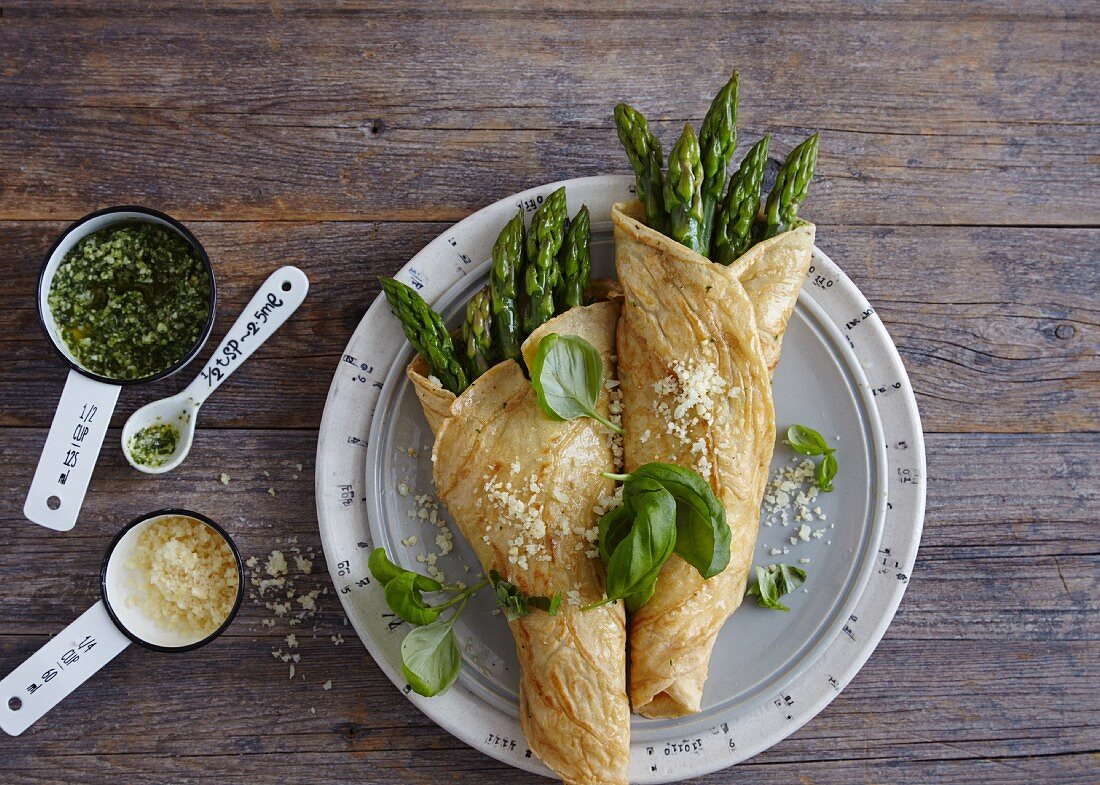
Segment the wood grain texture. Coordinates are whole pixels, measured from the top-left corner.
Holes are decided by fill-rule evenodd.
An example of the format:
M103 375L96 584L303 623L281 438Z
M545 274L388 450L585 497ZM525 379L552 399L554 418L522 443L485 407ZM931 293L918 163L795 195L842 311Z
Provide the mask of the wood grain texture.
M917 569L890 634L897 639L1016 637L1033 640L1100 640L1100 555L1096 548L1094 511L1100 504L1100 469L1094 460L1095 440L1090 436L976 435L961 443L955 435L928 435L930 501ZM61 628L98 596L98 574L104 548L121 525L151 509L178 505L205 513L226 526L245 555L264 556L292 536L320 551L314 504L312 469L315 449L314 432L199 428L192 454L180 468L160 478L143 475L130 468L121 454L117 428L110 431L76 529L50 538L21 518L22 494L12 492L0 504L0 536L8 546L0 550L0 634L47 634L42 628ZM0 456L11 477L30 477L45 431L37 429L0 429ZM1033 468L1027 476L1013 478L1005 455L1017 456ZM978 566L984 578L967 586L965 605L951 599ZM250 630L267 611L244 607L240 618ZM47 557L66 568L41 570L30 563ZM1062 510L1056 518L1047 517L1046 507ZM223 471L231 477L228 486L219 481Z
M1093 295L1100 290L1100 230L1011 229L994 231L977 227L872 227L820 225L818 243L854 280L876 307L905 361L917 395L926 431L1050 432L1100 429L1096 390L1100 377L1100 311ZM270 269L292 262L311 276L311 294L300 310L203 408L202 425L210 427L317 428L336 359L369 303L379 294L378 276L393 274L449 224L277 222L197 222L190 225L213 258L219 287L219 314L205 358ZM0 243L12 261L11 300L0 313L0 383L7 392L0 399L0 426L47 426L53 413L33 402L56 400L65 375L36 324L34 288L42 258L64 223L0 222ZM176 377L124 391L114 421L117 426L139 405L182 389L201 366L195 363ZM311 380L288 396L284 382L293 375Z
M319 547L312 478L316 434L329 381L348 337L387 275L453 222L508 193L556 179L627 170L610 121L611 105L626 98L646 112L667 142L687 120L698 122L714 88L735 64L742 73L742 145L769 130L778 152L820 129L823 153L807 213L819 226L818 242L869 297L900 350L916 391L928 443L928 511L920 554L898 616L866 667L826 710L786 741L737 767L696 783L1094 785L1100 766L1100 467L1100 67L1100 11L1084 0L812 2L536 2L336 2L0 0L0 267L5 277L0 333L0 673L5 673L96 599L101 552L122 523L152 508L176 503L208 513L231 531L247 557L296 543L319 554L302 588L331 587ZM330 593L307 625L265 627L269 611L247 602L228 634L194 656L168 657L131 649L22 737L0 737L0 779L7 783L463 783L536 781L463 745L411 708L369 658ZM64 375L36 325L33 288L43 254L66 223L98 207L127 202L151 205L187 221L215 259L220 300L215 342L268 271L289 262L308 272L312 291L301 311L204 406L193 454L179 470L159 479L137 474L120 456L117 427L137 405L179 390L197 370L124 393L78 526L72 533L48 533L22 520L21 505ZM300 640L297 674L270 655L291 631Z
M774 131L774 150L784 150L814 129L824 133L813 207L818 221L877 224L1096 225L1100 197L1093 149L1097 114L1091 66L1100 27L1095 17L1066 14L959 16L946 25L942 14L870 17L848 13L830 23L812 13L728 13L718 4L696 10L659 13L503 13L486 7L436 14L415 6L305 13L275 6L261 14L203 12L147 13L118 24L116 11L23 15L16 8L0 24L0 47L9 54L0 96L0 128L0 145L13 153L0 158L0 219L75 217L103 198L154 202L180 218L454 220L483 205L487 193L511 193L553 179L626 170L610 120L610 108L625 97L652 114L667 144L685 120L700 120L712 92L736 62L742 72L741 133L749 140ZM487 66L502 79L478 78ZM655 63L644 59L654 47L662 53Z
M922 550L905 601L884 642L851 686L820 716L785 743L753 760L748 767L767 783L781 765L821 770L813 782L841 782L862 772L893 771L889 782L914 782L934 771L959 771L966 760L995 772L1046 771L1072 778L1088 772L1100 710L1090 698L1100 657L1100 555L1095 553L1093 511L1100 502L1100 470L1090 458L1095 445L1090 437L974 436L961 446L955 434L929 436L931 499ZM224 638L194 657L159 657L131 649L96 682L95 689L80 691L27 736L12 744L27 780L82 772L91 776L119 767L138 782L150 766L165 767L172 781L195 782L213 762L231 755L224 781L237 782L256 776L276 754L294 752L286 781L302 781L302 759L324 767L326 780L363 781L360 766L371 766L371 781L396 782L413 772L428 779L454 768L460 782L489 770L504 782L527 782L520 773L501 769L441 731L407 705L354 638L333 595L325 595L318 616L304 627L262 626L271 613L247 603ZM155 504L180 504L204 511L227 526L245 555L262 556L296 536L299 546L319 549L310 472L315 439L310 431L201 430L192 457L177 472L154 481L127 468L111 434L79 527L49 540L21 519L17 498L0 504L0 609L0 662L18 662L96 598L100 554L119 524ZM1034 468L1034 477L997 498L997 516L976 508L975 492L1006 479L1002 454L1024 455ZM0 454L13 476L28 474L39 429L0 429ZM108 724L91 734L80 720L97 707L111 706L152 726L176 728L171 734L135 733L130 723ZM1035 500L1050 475L1067 479L1063 493L1051 501L1067 510L1058 522L1036 518ZM302 659L291 682L287 666L270 658L288 632L297 633ZM67 754L58 771L42 770L35 760L63 748ZM328 586L323 562L299 586ZM1034 768L1033 756L1057 756L1056 768ZM167 683L179 685L168 702L155 699ZM203 718L187 727L177 727L177 716ZM48 560L65 570L34 567ZM966 586L966 604L956 601L961 586ZM232 477L228 486L218 481L222 470ZM333 634L346 636L342 646L331 643Z

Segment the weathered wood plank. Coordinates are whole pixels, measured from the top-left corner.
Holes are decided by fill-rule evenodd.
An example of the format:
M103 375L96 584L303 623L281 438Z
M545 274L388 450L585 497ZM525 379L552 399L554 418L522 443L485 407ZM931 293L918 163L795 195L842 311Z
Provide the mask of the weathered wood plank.
M1043 641L1100 639L1100 559L1096 546L1094 511L1100 503L1100 470L1095 459L1098 440L1095 434L1057 436L980 436L930 435L928 444L931 493L921 552L904 602L890 634L894 641L949 639ZM0 592L0 635L26 635L60 628L98 596L97 578L103 550L122 523L152 509L177 505L198 510L225 524L245 554L263 556L292 536L320 551L311 478L316 435L306 431L200 430L188 462L170 474L152 479L127 466L112 430L76 528L60 536L46 532L21 518L22 501L44 433L38 429L0 429L0 454L11 488L0 504ZM263 635L264 610L246 604L231 636ZM326 595L319 624L343 625L337 598ZM315 562L317 588L330 585L321 558ZM232 478L227 486L218 481L222 471Z
M926 522L921 549L921 561L966 561L995 555L999 558L1032 557L1055 558L1068 555L1085 556L1099 552L1094 512L1100 505L1100 469L1095 458L1100 442L1098 434L1059 435L927 434L926 438L928 490Z
M916 130L945 115L961 121L960 107L972 110L970 119L1036 121L1053 105L1097 117L1089 99L1089 63L1073 57L1087 54L1091 34L1100 18L1089 3L815 3L813 10L760 1L733 5L714 0L679 7L660 2L626 5L606 1L579 8L531 2L523 12L484 1L437 9L420 3L279 4L279 11L251 2L232 10L217 4L158 3L155 8L135 1L89 8L86 3L11 3L5 22L17 63L0 89L0 100L15 106L111 106L225 110L236 115L277 114L280 109L317 118L318 110L355 111L348 101L419 117L430 125L437 111L481 111L494 106L511 110L502 127L527 127L526 113L558 118L590 117L589 106L607 114L606 95L663 98L653 113L690 108L669 118L698 118L695 103L714 92L705 80L725 77L732 51L745 54L739 63L745 85L766 85L746 108L781 102L820 121L808 102L855 95L861 99L824 104L830 115L887 109L888 128ZM1007 88L1014 81L1036 86L1039 79L1060 89L1019 94ZM484 67L512 78L493 82L474 79ZM637 61L660 49L660 67L637 68ZM799 56L776 59L773 32L780 31L785 51ZM123 39L127 46L127 59L102 57ZM823 33L817 21L833 16L843 21ZM53 56L37 48L35 38L51 39ZM914 112L898 117L899 98ZM1041 69L1053 59L1067 70ZM127 25L104 24L117 16L129 20ZM813 76L815 90L805 90L805 77ZM157 26L175 15L171 30ZM207 79L179 82L180 74ZM89 68L103 79L89 81ZM146 66L139 74L126 63ZM592 89L577 92L577 81ZM768 60L752 56L767 50ZM226 74L224 62L237 66Z
M1100 320L1093 293L1100 289L1100 230L865 227L822 225L818 242L864 290L900 348L917 393L924 426L929 431L1050 432L1100 430L1100 410L1095 404L1100 378ZM213 257L219 281L219 315L213 338L219 338L269 269L288 262L301 266L311 278L311 294L302 308L204 407L201 427L314 428L318 426L329 383L347 339L378 291L377 276L394 272L447 225L416 223L197 223L192 226ZM0 387L0 426L45 426L51 419L50 405L58 396L64 372L37 327L33 291L42 257L63 223L0 223L0 243L12 265L6 289L13 294L0 314ZM175 378L124 391L114 422L118 426L138 405L178 391L200 367L195 364ZM297 380L291 395L284 384L289 378Z
M742 130L747 138L775 130L777 151L815 127L826 135L812 210L825 223L1096 225L1100 197L1091 153L1098 139L1097 86L1090 66L1098 24L1089 18L854 19L825 32L814 14L738 17L691 15L674 21L629 13L600 21L597 43L590 24L568 24L555 15L492 16L420 13L406 9L363 17L282 15L183 17L166 33L159 15L113 24L95 15L4 19L0 37L10 63L0 86L0 171L0 218L70 218L105 200L145 199L187 218L341 218L453 220L484 203L486 194L517 191L536 182L625 169L609 118L612 104L627 97L654 116L667 139L684 120L698 120L733 59L743 68ZM639 57L659 47L660 68L638 66ZM775 41L790 55L777 59Z
M92 776L104 781L121 779L136 785L160 785L167 779L177 784L217 781L229 785L249 785L275 775L283 783L314 783L321 771L326 782L356 784L369 777L371 783L403 785L412 782L492 782L504 785L540 783L545 780L500 766L471 750L465 749L432 755L412 755L395 760L376 760L377 756L317 755L244 755L236 758L233 771L212 773L212 756L176 756L140 761L139 756L109 755L93 759L78 757L32 761L16 770L25 783L50 783ZM854 782L888 782L892 785L926 785L930 782L980 782L984 785L1024 785L1045 780L1065 785L1094 785L1097 755L1088 753L1045 757L999 758L952 761L932 760L913 764L889 760L875 761L811 762L789 767L751 763L688 782L697 785L750 781L764 785L789 785L793 777L813 785L850 785Z
M272 639L218 641L190 658L161 658L132 648L21 739L0 738L0 751L19 753L5 768L30 776L44 759L94 772L92 759L148 769L178 759L184 761L169 781L195 776L203 765L209 777L232 777L276 753L290 760L313 759L340 776L351 776L352 766L368 764L387 782L403 773L417 781L452 767L462 774L455 781L471 781L471 771L496 769L505 782L531 781L465 746L418 713L379 671L356 640L334 647L328 640L302 643L304 679L288 680L286 667L270 658ZM1098 665L1096 652L1081 643L1052 645L1006 643L997 664L1003 677L1003 690L987 679L992 656L987 643L930 641L920 648L887 640L857 678L828 708L790 738L747 763L759 771L829 762L849 774L860 761L873 768L890 762L900 770L995 758L1026 767L1028 756L1088 753L1096 746L1090 734L1099 718L1084 669ZM6 655L23 656L40 644L40 638L0 639ZM157 734L133 732L138 724L161 729ZM224 690L225 674L231 674L237 690ZM910 721L916 711L925 719L918 729ZM730 781L732 772L703 781ZM112 714L129 717L123 724L110 720ZM292 768L286 781L297 781ZM332 690L320 686L330 678Z
M864 230L825 227L817 243L854 279L881 317L901 353L918 396L925 430L1012 432L1099 430L1100 410L1096 403L1100 388L1100 311L1090 293L1100 290L1100 233L1053 230L1022 232L977 228L943 230L876 228Z
M1074 538L1087 538L1097 494L1090 436L1062 437L1054 446L1046 437L976 436L971 450L953 451L957 436L930 436L933 483L945 496L931 508L922 555L905 601L884 643L854 683L830 708L794 737L750 763L752 774L767 779L785 764L822 771L813 782L835 782L888 764L892 781L909 781L965 763L986 773L1030 771L1027 756L1088 752L1098 720L1094 701L1097 649L1097 558L1072 551ZM254 773L268 755L290 753L324 767L327 780L340 781L368 762L379 781L449 776L461 782L481 771L508 783L528 781L467 749L409 708L356 644L330 594L309 629L261 626L266 613L246 604L231 633L198 656L158 659L155 681L140 651L129 654L27 738L0 742L18 746L16 770L30 781L47 775L36 762L50 759L92 777L103 760L139 781L153 763L177 782L205 776L228 782ZM317 544L309 471L314 439L308 432L215 432L198 442L190 462L155 484L161 489L151 503L149 481L123 466L118 455L103 464L96 481L112 492L90 493L85 520L70 534L49 537L18 518L18 497L4 503L0 534L9 547L0 551L0 667L19 660L94 598L100 551L116 526L110 515L127 518L152 504L177 503L208 511L233 531L245 553L263 553L297 535L300 545ZM1070 508L1076 525L1057 519L1041 526L1032 517L1063 507L1060 496L1038 511L1027 507L1045 481L1023 477L993 509L955 508L972 487L946 488L937 477L970 477L975 486L1005 455L1019 456L1040 479L1066 464L1083 468L1081 504ZM0 430L3 457L13 477L36 431ZM287 667L269 658L289 630L301 639L298 680L286 680ZM132 720L118 726L90 726L71 718L106 714L102 707L119 706ZM1000 532L990 543L970 544L959 529ZM1070 542L1068 556L1051 555L1049 539L1059 531ZM135 735L133 722L172 731ZM1020 558L1030 536L1038 548L1033 558ZM328 584L320 559L314 565L318 585ZM164 684L187 685L165 701ZM304 774L291 768L280 772L289 782ZM234 479L224 487L215 476L224 470ZM344 646L331 645L333 633L346 635ZM1075 782L1074 767L1054 770ZM225 673L232 673L234 690L225 690ZM319 688L330 677L334 690Z
M252 0L222 0L197 6L177 0L165 0L153 8L140 0L121 0L92 8L80 0L10 0L4 5L15 17L154 17L194 16L267 15L277 19L292 17L374 17L395 14L432 15L440 12L415 0L343 0L333 3L319 3L314 0L285 0L275 3ZM1094 5L1085 0L1020 0L1008 6L995 0L969 0L965 2L941 2L926 0L814 0L814 17L849 21L871 19L1064 19L1087 20L1096 18ZM670 5L659 0L634 0L625 4L619 0L593 0L581 6L567 1L519 0L508 4L506 8L489 0L449 0L443 13L498 18L523 13L585 20L658 14L665 18L706 15L719 15L732 18L763 15L781 18L805 16L805 9L789 8L772 0L748 0L733 6L720 0L698 0L689 7Z
M605 108L582 126L552 126L544 130L503 129L405 128L399 119L346 118L341 125L321 127L138 109L21 109L0 119L0 219L73 218L107 202L153 204L184 219L313 220L456 220L486 202L486 194L511 194L542 182L628 170ZM1085 155L1099 137L1095 126L1045 123L993 128L983 125L957 128L948 133L866 131L855 117L832 126L785 116L780 121L744 121L741 133L751 141L771 131L774 150L781 156L815 128L825 135L810 212L818 222L881 225L963 224L1096 226L1097 220L1096 176ZM670 145L684 120L656 120L652 126Z

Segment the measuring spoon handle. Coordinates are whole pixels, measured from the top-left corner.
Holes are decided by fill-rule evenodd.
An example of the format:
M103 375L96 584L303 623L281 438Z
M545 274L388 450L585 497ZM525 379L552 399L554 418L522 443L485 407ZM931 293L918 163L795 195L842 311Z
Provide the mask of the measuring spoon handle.
M31 521L53 530L66 531L74 527L121 388L91 379L74 370L70 370L44 445L24 506L24 514Z
M276 331L303 302L308 292L309 282L303 271L293 266L285 266L276 271L262 284L212 355L200 374L184 392L199 406L261 345Z
M110 619L101 599L0 681L0 730L17 737L126 648L131 642Z

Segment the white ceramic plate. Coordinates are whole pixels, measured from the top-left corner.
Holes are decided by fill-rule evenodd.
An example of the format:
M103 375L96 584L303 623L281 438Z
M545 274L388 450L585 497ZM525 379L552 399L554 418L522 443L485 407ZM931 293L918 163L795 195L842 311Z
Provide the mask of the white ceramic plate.
M773 385L778 433L796 421L818 428L838 449L839 472L835 492L817 497L825 519L808 523L823 536L791 545L796 526L762 526L756 563L809 561L806 588L787 597L791 613L768 612L749 600L725 625L716 644L700 715L674 720L633 719L630 779L633 783L664 783L703 775L739 762L779 742L817 714L852 679L885 633L904 592L920 541L925 495L923 439L914 397L899 356L877 315L857 288L825 254L815 249L813 263L790 325ZM450 733L499 760L531 772L552 775L529 751L518 722L518 674L511 635L487 591L476 598L456 628L466 661L458 683L442 697L423 698L410 691L401 675L399 646L408 627L393 619L366 567L370 548L381 544L403 566L424 571L415 556L435 550L436 527L416 516L415 494L431 494L431 434L403 371L413 352L381 295L368 309L341 358L329 392L320 430L316 469L317 514L327 562L349 620L380 667L416 706ZM571 214L586 202L592 212L594 277L612 273L611 204L632 198L633 177L605 176L548 184L502 200L454 225L415 256L396 276L414 287L454 325L468 296L486 281L492 242L519 204L530 213L555 187L566 185ZM471 551L455 530L456 548L437 563L451 580L470 580L480 571ZM776 450L773 469L796 457L781 443ZM407 497L397 491L402 482L414 489ZM769 555L775 547L790 549L786 555ZM417 545L402 545L415 533Z

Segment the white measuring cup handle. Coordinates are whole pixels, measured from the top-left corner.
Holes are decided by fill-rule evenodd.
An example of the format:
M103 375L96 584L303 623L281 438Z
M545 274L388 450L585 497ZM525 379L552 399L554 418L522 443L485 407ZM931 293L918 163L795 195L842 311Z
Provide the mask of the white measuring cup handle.
M127 647L131 642L110 619L102 600L100 600L0 681L0 729L13 737L21 734Z
M119 394L120 387L91 379L74 370L70 370L38 463L24 507L24 515L33 522L53 530L64 531L72 529L75 524Z
M198 377L187 387L186 392L196 405L201 405L227 378L294 313L304 300L310 284L304 272L293 266L285 266L271 274L257 291L217 348Z

